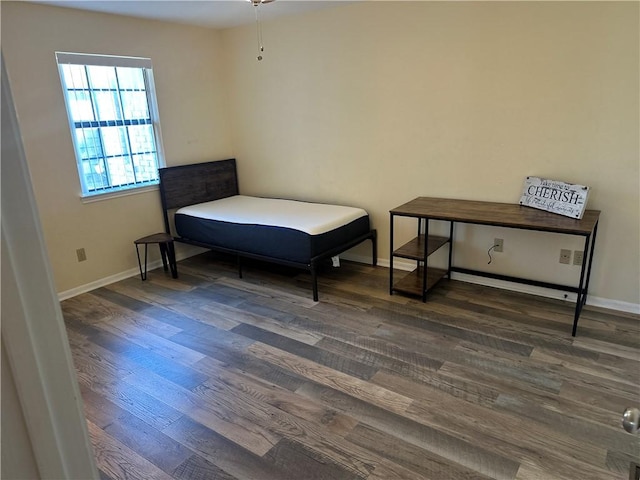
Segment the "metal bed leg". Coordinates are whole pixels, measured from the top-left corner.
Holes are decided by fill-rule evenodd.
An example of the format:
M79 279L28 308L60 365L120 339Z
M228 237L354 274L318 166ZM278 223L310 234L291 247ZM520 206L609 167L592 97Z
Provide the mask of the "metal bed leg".
M167 251L168 261L172 276L174 279L178 278L177 264L175 252L175 247L173 242L167 242Z
M163 267L163 269L166 273L168 270L167 256L168 254L167 247L167 243L160 242L159 245Z
M377 266L377 232L373 230L371 239L372 243L372 264L373 266Z
M318 288L317 271L315 263L312 263L310 269L312 280L313 296L313 300L317 302L318 300Z

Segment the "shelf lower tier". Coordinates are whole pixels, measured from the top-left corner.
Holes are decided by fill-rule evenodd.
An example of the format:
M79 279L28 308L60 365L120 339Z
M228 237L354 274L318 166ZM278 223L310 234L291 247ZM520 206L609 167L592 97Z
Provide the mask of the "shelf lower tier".
M428 267L427 270L427 279L425 288L423 293L423 267L421 266L410 273L406 275L401 279L393 284L393 291L422 297L424 292L425 292L432 288L438 281L447 276L447 270L438 268Z
M421 234L393 252L393 256L403 258L419 260L425 260L424 234ZM427 257L449 242L449 238L445 237L428 235L427 240Z

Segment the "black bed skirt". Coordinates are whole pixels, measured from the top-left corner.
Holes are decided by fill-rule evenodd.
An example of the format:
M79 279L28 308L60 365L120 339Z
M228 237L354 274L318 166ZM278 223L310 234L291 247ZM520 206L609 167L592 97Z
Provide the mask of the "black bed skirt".
M309 264L312 258L346 243L355 238L370 233L370 228L369 216L364 216L347 224L325 233L317 235L312 235L294 229L262 225L253 225L241 224L205 219L177 213L175 217L176 233L183 239L222 248L298 263Z

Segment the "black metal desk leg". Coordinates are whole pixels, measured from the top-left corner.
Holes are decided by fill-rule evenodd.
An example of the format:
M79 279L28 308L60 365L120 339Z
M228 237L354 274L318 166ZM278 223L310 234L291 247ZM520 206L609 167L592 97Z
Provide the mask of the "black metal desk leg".
M589 253L590 241L590 236L585 237L584 254L582 262L580 277L578 288L572 333L571 335L575 337L580 314L583 306L586 301L587 290L585 282L587 267L587 258Z
M580 314L583 307L586 303L592 267L596 236L598 228L598 221L595 222L592 235L585 237L584 253L577 299L572 334L572 336L575 336L577 331L577 326Z
M455 222L451 220L450 224L449 241L449 248L448 263L447 276L450 281L451 279L453 251L454 226Z
M585 292L588 292L592 266L593 264L593 259L596 237L599 222L596 222L594 226L593 232L591 238L591 245L589 251L589 256L588 265L585 284ZM585 251L585 258L587 256ZM584 257L583 260L584 263Z
M394 259L393 253L394 247L393 249L394 229L394 217L392 213L390 216L390 244L389 267L389 294L393 296L393 257Z
M427 281L427 275L428 249L429 227L429 218L425 218L424 237L424 250L423 255L422 290L422 302L425 303L426 301L427 290L428 286ZM419 265L420 260L417 264Z

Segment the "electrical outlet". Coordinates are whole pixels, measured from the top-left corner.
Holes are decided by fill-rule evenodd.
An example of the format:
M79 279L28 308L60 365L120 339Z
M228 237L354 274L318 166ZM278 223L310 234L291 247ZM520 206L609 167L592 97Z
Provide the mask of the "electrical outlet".
M570 264L571 262L571 250L563 249L562 248L560 252L559 263L564 264Z
M504 240L500 238L496 238L495 237L493 247L494 245L493 251L496 252L503 252L503 246Z
M82 262L87 260L86 253L84 248L79 248L81 249L77 249L76 251L78 262Z
M584 251L578 251L577 249L574 253L573 265L581 266L583 262L584 255Z

